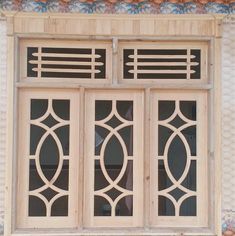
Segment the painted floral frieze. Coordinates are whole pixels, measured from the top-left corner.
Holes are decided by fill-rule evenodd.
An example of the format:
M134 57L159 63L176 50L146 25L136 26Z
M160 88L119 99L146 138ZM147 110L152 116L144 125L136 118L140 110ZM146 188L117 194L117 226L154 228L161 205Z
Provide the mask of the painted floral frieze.
M4 10L13 11L38 12L66 12L92 14L106 13L107 14L193 14L213 13L226 14L231 14L235 13L235 0L165 0L104 0L0 0L0 9Z

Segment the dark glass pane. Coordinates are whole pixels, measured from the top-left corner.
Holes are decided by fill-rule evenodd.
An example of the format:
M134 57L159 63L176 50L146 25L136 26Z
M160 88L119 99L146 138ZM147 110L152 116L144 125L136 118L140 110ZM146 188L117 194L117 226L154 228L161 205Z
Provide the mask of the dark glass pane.
M106 124L113 128L115 128L122 124L122 122L114 115L110 120L106 122Z
M43 191L39 193L42 194L48 201L49 202L54 196L58 194L59 193L50 188L48 188Z
M125 127L118 131L118 132L121 136L123 140L125 143L128 155L129 156L133 156L133 125L131 125L126 127Z
M132 160L128 160L127 166L123 176L119 182L118 185L123 188L129 190L133 191L133 162Z
M35 196L29 196L29 203L28 214L30 217L37 216L46 216L46 207L44 202L39 198Z
M160 191L165 189L169 187L173 184L169 178L166 172L163 160L159 160L158 163L158 190Z
M168 139L169 139L173 132L172 130L164 126L158 125L158 155L163 156L165 148L166 143Z
M38 126L34 125L31 124L30 127L30 155L35 155L36 150L39 142L41 138L46 131L42 128Z
M53 108L54 111L57 116L64 120L69 120L70 118L70 101L68 100L53 100L52 104Z
M191 52L190 54L196 57L194 58L193 59L192 57L191 62L195 62L199 64L197 65L191 66L190 69L195 71L195 73L191 74L191 77L189 78L194 79L200 79L201 77L201 50L197 49L192 49L194 50L190 50Z
M50 47L43 47L42 49L42 53L50 53L54 54L52 53L65 54L82 54L86 55L87 54L91 54L91 52L92 52L90 48L61 48L57 47L59 48L52 47L54 48Z
M100 196L94 196L94 216L111 216L111 206L108 201L104 198Z
M45 184L42 180L38 173L37 169L36 168L36 164L34 159L32 159L30 160L29 171L29 190L31 191L37 189L41 187Z
M55 130L55 132L60 141L63 151L64 156L65 155L69 155L69 136L70 132L69 125L65 125L65 126L60 127Z
M191 160L190 168L189 169L188 173L186 177L182 183L182 187L183 186L188 189L194 191L198 190L197 189L197 177L196 179L197 173L196 164L196 160Z
M63 163L62 169L58 177L54 183L55 186L59 188L64 190L68 190L69 180L69 160L64 160Z
M95 79L105 79L106 75L106 49L95 49L95 54L100 56L99 58L95 58L95 62L100 62L103 64L98 66L96 64L95 69L100 71L100 72L95 74Z
M51 212L51 216L68 216L68 196L63 196L54 201L53 205L52 203ZM62 226L61 227L62 229Z
M42 59L44 62L42 66L42 68L63 69L90 69L91 67L90 63L89 62L91 62L91 58L86 58L81 56L84 54L85 55L91 55L91 49L82 48L84 49L76 48L48 48L44 47L41 52L45 53L52 54L52 55L43 56ZM75 72L58 72L54 71L56 72L43 72L41 73L42 77L61 78L91 78L91 73ZM67 62L88 62L87 65L86 66L82 65L67 64ZM60 64L48 64L47 61L62 61L66 62L64 65ZM59 55L58 57L54 56L53 53ZM80 54L80 56L74 57L74 55L77 55ZM66 55L63 58L63 54ZM65 54L71 54L68 56Z
M102 144L109 133L110 131L100 126L96 125L95 128L95 155L100 155L100 151L101 151Z
M180 214L178 215L183 216L195 216L197 215L197 211L196 196L191 196L193 197L186 198L182 203L180 207Z
M116 216L132 216L133 214L133 197L132 195L128 195L128 196L121 198L118 202L116 206L115 213Z
M41 148L40 153L40 163L43 173L48 180L50 181L54 175L57 169L59 162L59 151L57 145L55 141L51 135L48 135L48 136L44 141Z
M184 144L183 143L179 136L177 135L172 141L169 147L168 154L168 162L169 168L174 178L177 180L181 177L184 171L186 164L187 159L187 155Z
M132 79L134 78L134 74L129 72L129 71L134 69L134 65L130 65L127 63L133 63L134 61L134 59L129 57L132 55L134 55L134 50L132 49L124 49L123 52L123 78L126 79Z
M48 106L48 100L46 99L31 99L31 114L30 116L31 120L37 119L44 115L46 113Z
M171 121L168 123L170 124L176 128L178 128L187 123L181 119L177 114L176 117Z
M190 151L192 156L196 156L197 155L196 148L197 150L196 143L196 126L194 125L195 126L191 126L181 131L184 136L185 137L190 148Z
M183 115L187 118L191 120L196 121L196 101L180 101L180 109Z
M108 100L109 101L103 100L96 100L95 103L95 120L97 121L102 120L108 116L111 112L112 108L112 101Z
M183 196L185 195L185 192L179 189L180 188L176 188L170 192L168 193L177 201Z
M95 173L94 180L95 184L94 189L96 191L104 188L109 185L109 182L108 182L103 174L102 170L101 169L100 162L99 160L95 160Z
M38 76L38 72L37 72L32 69L37 69L38 67L38 65L34 63L31 63L32 60L36 60L36 61L38 60L38 56L34 56L33 54L38 52L38 48L36 47L27 47L27 77L36 77Z
M123 193L121 192L115 188L113 188L108 191L104 193L107 194L114 202L116 198L121 194Z
M159 196L158 199L158 215L161 216L174 216L175 214L175 209L174 205L171 200L167 198L164 196Z
M56 121L50 113L42 122L44 124L48 127L50 128L54 126L59 123L57 120Z
M177 62L181 61L186 62L186 58L181 59L177 58L166 59L164 56L173 55L186 55L188 51L181 49L139 49L138 51L137 49L138 55L138 56L143 55L149 55L149 58L142 58L138 59L138 63L141 62L146 62L144 63L153 62L160 62L163 64L161 65L145 65L137 66L137 69L140 70L140 71L137 76L138 79L185 79L187 78L186 71L187 67L184 65L169 65L168 61L169 62ZM167 72L172 70L176 71L174 72L176 73L168 73L170 72ZM178 73L179 70L184 70L185 72L181 73L183 72ZM148 74L144 71L149 70ZM158 58L151 58L155 56ZM162 54L162 58L160 57Z
M104 159L105 167L111 179L114 180L116 179L120 172L123 164L124 156L123 152L122 147L118 139L113 135L107 143L104 153Z
M175 108L175 101L159 101L158 104L158 119L161 120L165 120L171 116L174 112Z
M117 111L121 117L127 120L132 121L133 121L133 101L117 101Z

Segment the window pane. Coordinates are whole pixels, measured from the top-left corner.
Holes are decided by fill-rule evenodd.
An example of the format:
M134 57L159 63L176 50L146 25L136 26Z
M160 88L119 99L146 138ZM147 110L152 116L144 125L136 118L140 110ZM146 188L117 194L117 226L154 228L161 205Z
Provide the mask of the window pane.
M29 208L28 212L29 216L68 216L68 196L69 174L69 159L65 159L69 154L69 131L70 127L69 123L70 111L70 100L42 99L31 99L30 142L30 153L29 178Z

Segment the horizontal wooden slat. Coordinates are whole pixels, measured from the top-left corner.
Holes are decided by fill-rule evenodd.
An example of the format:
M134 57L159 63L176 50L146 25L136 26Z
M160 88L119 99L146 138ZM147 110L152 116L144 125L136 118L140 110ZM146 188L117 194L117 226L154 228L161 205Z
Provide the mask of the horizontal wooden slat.
M100 73L100 70L96 70L84 69L64 69L60 68L62 69L45 68L37 69L39 68L33 68L32 70L36 72L61 72L76 73Z
M102 57L100 55L84 54L67 54L63 53L65 54L61 53L34 53L31 55L35 56L48 57L60 57L75 58L98 58Z
M126 63L125 64L125 65L130 66L135 66L133 65L142 66L185 66L189 65L192 66L196 66L200 64L196 62L186 63L188 62L138 62L136 63L132 62L128 62Z
M189 72L190 73L195 73L195 71L193 70L188 71L186 70L129 70L129 73L134 73L149 74L180 74Z
M39 64L44 65L48 64L53 65L84 65L91 66L91 62L86 62L70 61L54 61L38 60L30 60L29 63L32 64ZM101 66L105 63L99 62L93 62L92 65L97 66Z
M139 59L185 59L189 58L193 59L196 57L193 55L189 55L191 56L185 55L136 55L138 56L132 55L127 56L132 59L136 58L137 57Z

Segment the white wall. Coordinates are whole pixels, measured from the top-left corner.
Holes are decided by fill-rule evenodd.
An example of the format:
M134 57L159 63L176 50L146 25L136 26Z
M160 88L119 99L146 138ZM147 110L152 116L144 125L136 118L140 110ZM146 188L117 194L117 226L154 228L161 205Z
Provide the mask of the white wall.
M4 198L4 181L5 163L4 159L5 159L5 145L6 123L6 26L5 21L0 20L0 234L2 234L3 230Z
M223 224L223 228L235 228L235 16L233 20L231 16L224 20L223 30L222 49L222 115L223 113L222 122L222 147L223 169L223 189L222 194Z

